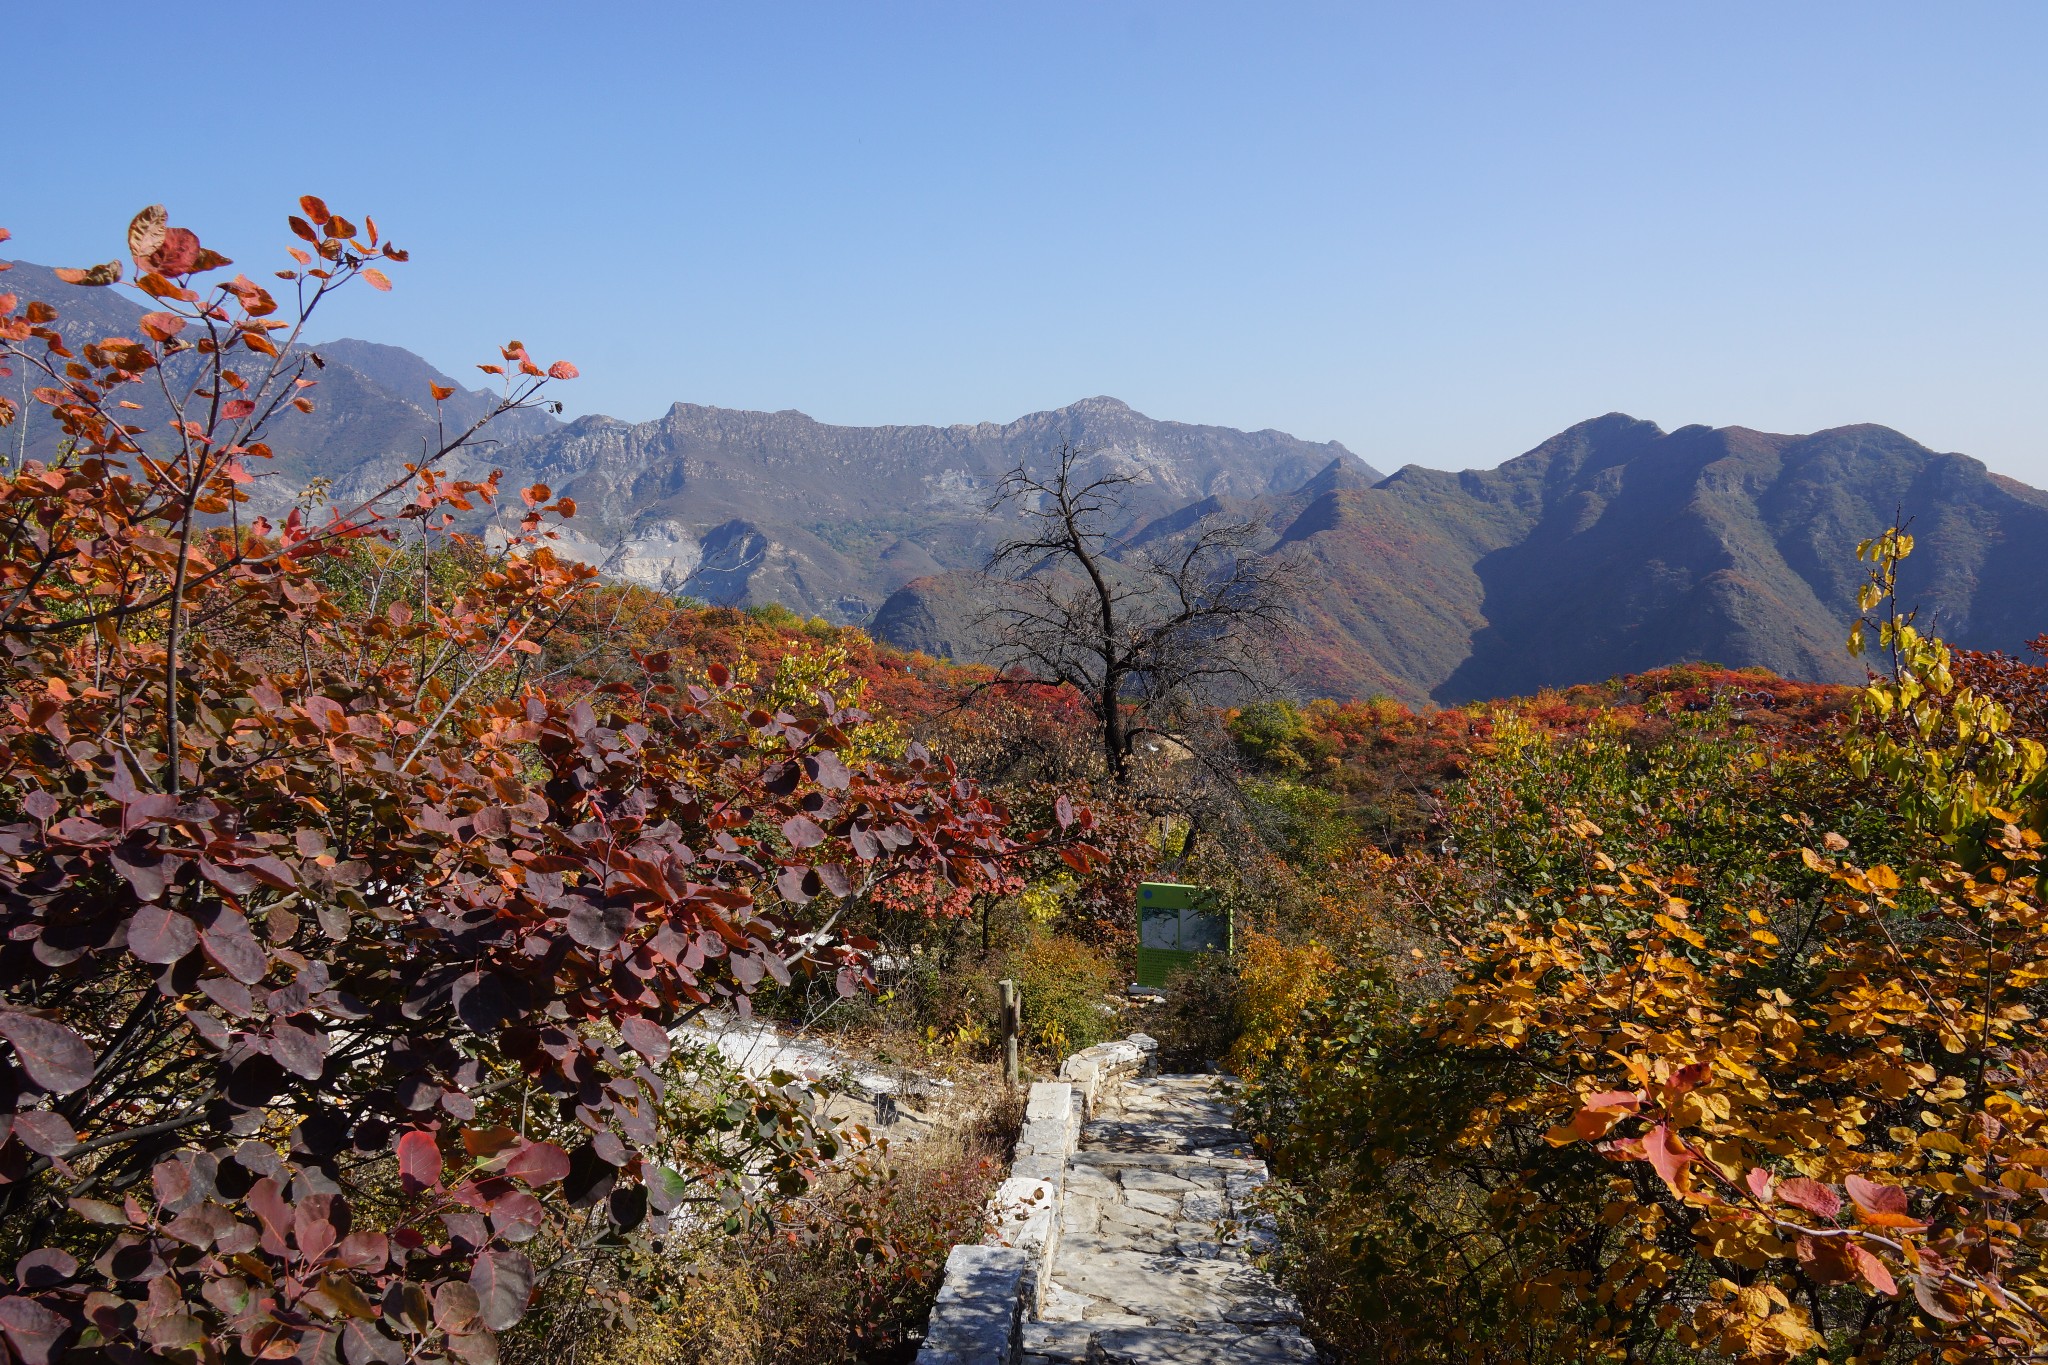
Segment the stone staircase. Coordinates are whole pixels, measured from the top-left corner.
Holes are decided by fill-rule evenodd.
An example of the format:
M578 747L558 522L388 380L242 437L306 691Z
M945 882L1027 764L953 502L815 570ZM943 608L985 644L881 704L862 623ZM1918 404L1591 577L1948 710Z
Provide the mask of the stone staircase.
M997 1245L955 1248L919 1365L1223 1365L1302 1365L1317 1358L1301 1331L1299 1309L1249 1258L1270 1237L1250 1199L1267 1174L1235 1127L1221 1077L1142 1075L1151 1042L1141 1036L1070 1057L1059 1082L1034 1086L1012 1176L997 1196Z

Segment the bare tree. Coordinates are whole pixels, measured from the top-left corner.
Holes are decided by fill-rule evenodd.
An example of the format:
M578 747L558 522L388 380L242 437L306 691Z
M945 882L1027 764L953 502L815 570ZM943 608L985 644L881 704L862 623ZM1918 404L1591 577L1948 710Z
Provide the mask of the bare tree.
M1042 474L1021 463L999 485L990 510L1019 509L1027 532L1000 545L987 562L997 595L975 620L1004 678L994 685L1029 683L1072 686L1086 699L1096 719L1101 755L1113 781L1128 783L1135 746L1147 735L1178 739L1195 713L1227 697L1266 689L1275 646L1293 624L1289 608L1301 585L1302 570L1292 558L1257 553L1264 532L1257 521L1209 518L1175 535L1137 546L1117 539L1133 477L1112 472L1090 476L1081 467L1087 452L1063 442Z

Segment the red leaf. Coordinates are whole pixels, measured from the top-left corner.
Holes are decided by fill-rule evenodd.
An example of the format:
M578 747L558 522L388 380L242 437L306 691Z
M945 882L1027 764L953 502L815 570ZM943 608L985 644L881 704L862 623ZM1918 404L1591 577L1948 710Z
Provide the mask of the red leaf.
M149 905L139 910L130 921L127 938L129 950L140 961L157 964L177 962L199 944L199 931L189 918L166 907Z
M1679 1145L1679 1140L1666 1124L1657 1124L1643 1139L1644 1157L1672 1191L1677 1194L1685 1194L1686 1168L1696 1158Z
M1706 1079L1710 1071L1710 1064L1705 1062L1696 1062L1683 1067L1674 1073L1666 1084L1666 1089L1672 1097L1683 1096Z
M566 1177L570 1170L570 1159L561 1147L548 1142L536 1142L527 1146L507 1164L506 1170L508 1174L536 1187L554 1183Z
M1819 1216L1832 1219L1840 1212L1841 1198L1832 1188L1819 1182L1803 1176L1790 1178L1776 1184L1776 1196L1779 1201Z
M253 414L255 410L255 402L245 399L234 399L224 404L222 411L223 417L229 421L239 421Z
M206 953L226 972L240 982L252 985L262 980L269 967L268 955L252 934L244 917L230 905L215 906L215 920L200 931L201 943Z
M1844 1187L1855 1204L1863 1221L1873 1226L1903 1228L1918 1228L1925 1225L1912 1217L1908 1212L1908 1196L1904 1188L1896 1185L1880 1185L1856 1174L1845 1178Z
M572 363L565 361L557 361L550 366L547 372L548 377L557 380L573 380L579 376L579 371Z
M69 1152L77 1143L76 1132L66 1117L52 1110L39 1110L18 1112L12 1119L12 1133L24 1146L45 1156L60 1157Z
M274 1025L270 1051L274 1059L288 1070L308 1080L318 1081L324 1072L326 1043L323 1034L284 1023Z
M1750 1169L1745 1179L1745 1183L1749 1191L1759 1202L1767 1204L1772 1201L1772 1176L1763 1168L1759 1167Z
M1597 1092L1588 1096L1582 1102L1582 1107L1589 1110L1622 1109L1632 1110L1641 1106L1645 1098L1637 1091L1617 1091Z
M377 290L387 292L391 290L392 286L390 280L381 270L374 267L364 267L360 273L365 282Z
M433 1312L435 1324L452 1333L463 1332L475 1324L481 1310L480 1297L472 1287L461 1281L449 1281L437 1287L433 1296Z
M318 196L306 195L299 200L300 206L312 223L324 226L332 216L323 201Z
M827 837L824 830L808 817L798 814L783 823L781 831L795 849L808 849L822 844Z
M666 1059L670 1050L670 1039L667 1031L654 1021L638 1016L632 1016L620 1021L620 1031L626 1043L649 1062L658 1064Z
M1924 1312L1940 1321L1953 1323L1961 1320L1961 1316L1939 1293L1929 1276L1917 1275L1911 1278L1916 1302Z
M443 1171L443 1160L433 1133L416 1128L402 1136L396 1147L402 1182L409 1193L439 1187Z
M23 1067L35 1084L55 1094L66 1094L81 1088L92 1080L95 1060L90 1049L78 1035L67 1027L53 1021L15 1012L0 1013L0 1035L13 1044Z
M167 227L159 247L143 262L155 273L168 277L188 274L200 267L202 247L196 234L185 228Z
M480 1256L468 1280L479 1301L479 1316L484 1326L494 1331L502 1331L515 1325L524 1314L534 1286L534 1271L526 1255L516 1251L491 1251Z
M70 1335L70 1324L65 1318L27 1297L10 1296L0 1300L0 1331L4 1331L8 1343L26 1365L47 1365L57 1357L60 1344Z

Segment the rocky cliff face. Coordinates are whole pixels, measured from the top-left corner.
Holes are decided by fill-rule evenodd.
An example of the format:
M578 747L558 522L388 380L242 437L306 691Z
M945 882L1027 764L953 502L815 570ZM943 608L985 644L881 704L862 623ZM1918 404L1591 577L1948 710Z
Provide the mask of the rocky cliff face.
M590 543L578 551L598 560L602 546L619 549L614 570L715 602L741 605L772 600L844 623L866 622L889 595L918 577L977 568L1009 527L988 506L1002 475L1021 461L1042 459L1063 440L1088 449L1090 471L1117 471L1135 479L1127 509L1132 527L1211 497L1257 497L1289 493L1334 461L1348 461L1369 478L1372 472L1339 446L1306 442L1277 432L1252 432L1156 421L1111 398L1095 398L1002 425L859 427L829 426L796 412L760 413L678 404L657 421L636 424L590 417L506 452L521 470L576 498Z

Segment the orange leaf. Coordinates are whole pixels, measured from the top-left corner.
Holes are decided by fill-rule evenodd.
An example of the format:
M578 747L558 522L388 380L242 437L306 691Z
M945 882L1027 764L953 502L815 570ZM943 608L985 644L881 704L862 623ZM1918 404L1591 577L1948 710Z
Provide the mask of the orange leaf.
M323 200L316 196L309 195L301 197L299 203L309 219L316 225L324 225L331 216Z
M444 400L452 396L457 390L452 386L446 386L430 381L430 390L436 402Z
M155 341L167 342L186 326L186 320L172 313L158 311L142 315L137 321L139 328Z
M1898 1292L1897 1283L1886 1266L1874 1254L1852 1241L1847 1248L1848 1259L1862 1278L1877 1292L1886 1296L1895 1296Z
M526 505L530 507L538 506L547 501L551 494L551 490L548 485L538 483L522 490L521 496Z
M550 378L560 380L572 380L578 377L579 372L573 364L567 361L557 361L550 366L547 373Z
M374 267L365 267L361 272L362 278L376 290L388 292L392 287L389 278L380 270Z

